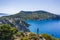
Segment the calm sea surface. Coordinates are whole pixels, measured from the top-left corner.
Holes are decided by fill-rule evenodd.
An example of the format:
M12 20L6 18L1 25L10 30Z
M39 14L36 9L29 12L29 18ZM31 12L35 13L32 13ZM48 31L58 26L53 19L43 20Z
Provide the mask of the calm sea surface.
M46 34L50 34L50 35L54 34L54 37L60 38L60 20L27 20L27 23L30 24L29 29L31 32L36 33L37 33L37 27L39 30L39 34L46 33Z

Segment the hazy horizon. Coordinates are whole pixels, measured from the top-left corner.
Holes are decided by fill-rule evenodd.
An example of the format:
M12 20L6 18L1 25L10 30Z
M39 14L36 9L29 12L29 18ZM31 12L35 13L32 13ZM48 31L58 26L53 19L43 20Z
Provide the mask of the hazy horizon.
M60 0L0 0L0 13L5 13L9 14L7 13L11 14L15 14L23 10L24 11L36 11L41 10L49 12L56 14L60 14Z

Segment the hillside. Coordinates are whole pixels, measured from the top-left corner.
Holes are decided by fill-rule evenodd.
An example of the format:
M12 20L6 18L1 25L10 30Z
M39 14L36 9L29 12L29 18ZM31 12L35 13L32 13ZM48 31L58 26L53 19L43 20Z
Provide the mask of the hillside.
M22 31L27 32L28 31L29 32L28 26L30 25L28 24L27 23L23 21L18 18L14 18L8 19L10 18L6 18L4 19L0 19L0 25L3 24L8 24L12 26L13 27L17 28L19 30L17 31Z
M60 19L60 16L58 15L56 15L52 13L44 11L20 11L20 12L14 15L8 16L10 18L18 18L26 20L38 20L51 19Z

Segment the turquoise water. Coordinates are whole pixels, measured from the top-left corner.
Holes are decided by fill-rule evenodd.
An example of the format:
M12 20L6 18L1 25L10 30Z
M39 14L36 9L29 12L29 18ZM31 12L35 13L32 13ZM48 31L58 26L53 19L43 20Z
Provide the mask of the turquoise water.
M27 20L27 23L30 24L29 29L31 32L36 33L37 33L37 28L39 28L39 34L43 33L50 34L50 35L54 34L54 37L60 38L60 20Z

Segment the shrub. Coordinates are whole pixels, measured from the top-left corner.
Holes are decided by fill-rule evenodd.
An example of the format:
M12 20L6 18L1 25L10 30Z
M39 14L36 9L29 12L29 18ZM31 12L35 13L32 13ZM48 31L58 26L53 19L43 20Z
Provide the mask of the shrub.
M55 40L57 39L51 36L52 35L45 34L41 34L42 36L43 37L47 40Z
M13 36L16 32L17 33L18 30L16 28L12 27L11 26L7 24L2 24L4 25L0 25L0 40L13 40Z

